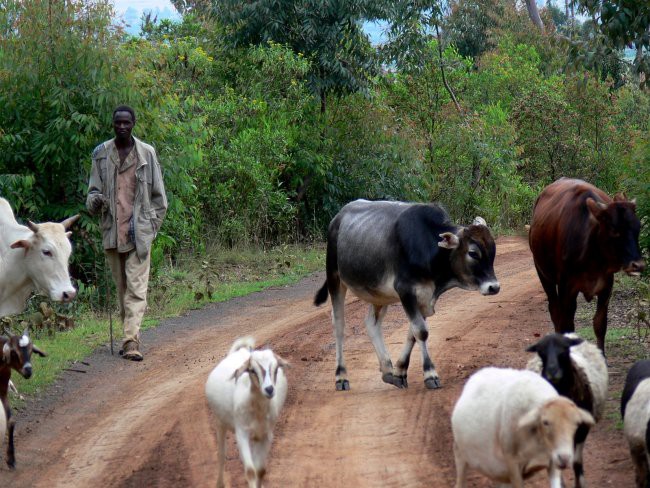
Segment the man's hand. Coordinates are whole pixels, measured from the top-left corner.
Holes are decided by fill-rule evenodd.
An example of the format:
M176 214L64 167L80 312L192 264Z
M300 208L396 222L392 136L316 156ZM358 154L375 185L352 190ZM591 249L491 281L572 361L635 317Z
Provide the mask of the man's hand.
M102 194L96 194L92 196L90 203L90 209L91 213L96 214L105 209L109 208L109 202L107 198Z

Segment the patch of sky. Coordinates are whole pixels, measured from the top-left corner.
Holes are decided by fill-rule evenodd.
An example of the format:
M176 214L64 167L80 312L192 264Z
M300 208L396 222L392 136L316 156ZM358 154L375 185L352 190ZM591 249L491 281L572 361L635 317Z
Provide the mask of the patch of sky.
M125 27L125 31L133 35L139 35L142 17L145 13L151 13L152 17L161 20L166 19L180 21L181 17L169 0L115 0L114 4L116 15L116 20L123 23Z

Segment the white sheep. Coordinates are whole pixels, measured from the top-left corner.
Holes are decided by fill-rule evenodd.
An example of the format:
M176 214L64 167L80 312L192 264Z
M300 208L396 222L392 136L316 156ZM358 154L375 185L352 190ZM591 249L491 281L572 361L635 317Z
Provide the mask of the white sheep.
M266 463L273 436L273 429L287 394L287 382L284 372L287 362L270 350L254 350L254 340L248 336L235 341L228 354L209 375L205 389L208 402L217 419L217 438L219 453L217 487L224 487L225 439L227 430L235 432L238 447L249 487L260 487L266 471Z
M526 350L538 354L528 362L527 368L541 375L556 389L559 394L573 400L579 407L589 411L597 422L603 417L607 395L608 383L608 371L606 361L601 350L593 344L583 340L573 333L566 334L549 334ZM583 453L585 441L589 432L589 427L585 425L580 427L576 433L575 442L576 446L573 466L576 488L585 488L585 481L583 463Z
M647 488L650 484L650 431L649 427L650 423L650 360L641 360L634 364L628 373L621 399L621 414L624 420L624 433L629 445L630 451L635 468L637 488Z
M467 468L473 468L495 481L502 483L509 483L516 488L523 488L523 480L539 470L547 469L551 488L562 487L561 471L571 464L574 451L573 441L576 430L581 423L593 424L594 420L588 412L577 407L571 400L561 397L550 384L538 375L530 371L495 368L491 367L482 369L472 375L466 384L452 414L452 426L457 477L456 488L465 488Z

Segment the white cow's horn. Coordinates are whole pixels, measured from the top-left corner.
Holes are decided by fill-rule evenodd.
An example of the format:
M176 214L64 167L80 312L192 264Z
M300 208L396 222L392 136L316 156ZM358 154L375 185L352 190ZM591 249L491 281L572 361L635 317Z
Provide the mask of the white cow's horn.
M30 220L27 221L27 226L32 232L37 233L38 233L38 225L34 223Z
M73 225L74 225L79 218L80 218L80 214L77 214L62 221L61 223L67 231Z

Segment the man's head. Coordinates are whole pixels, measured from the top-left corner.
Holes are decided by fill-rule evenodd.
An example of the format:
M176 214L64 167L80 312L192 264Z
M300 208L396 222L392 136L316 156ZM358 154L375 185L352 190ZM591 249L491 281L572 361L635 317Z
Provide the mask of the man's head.
M122 105L116 108L113 113L113 126L117 141L124 142L130 141L133 128L135 125L136 119L134 110L130 106Z

